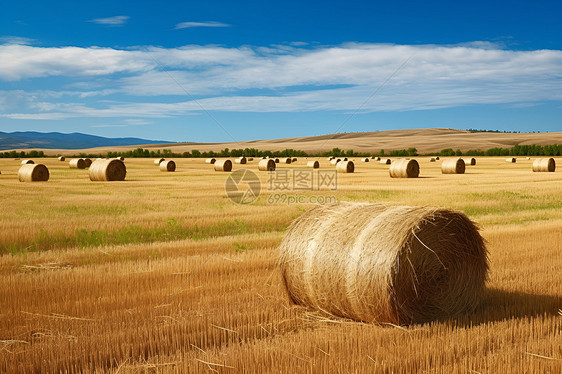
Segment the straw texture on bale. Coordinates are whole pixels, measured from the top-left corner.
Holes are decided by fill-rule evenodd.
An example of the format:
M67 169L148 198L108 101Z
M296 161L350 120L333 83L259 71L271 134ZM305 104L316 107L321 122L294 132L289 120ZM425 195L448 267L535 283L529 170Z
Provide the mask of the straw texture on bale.
M155 159L154 162L155 165L158 165L162 162L166 160L163 158L158 158L160 159Z
M230 172L232 169L232 164L231 160L225 159L223 160L217 160L214 164L214 170L217 171L221 171Z
M353 161L340 161L336 166L336 168L337 172L342 173L353 173L354 171L354 165Z
M465 161L460 158L456 158L452 159L447 159L443 161L441 166L442 172L442 174L463 174L465 171Z
M396 206L392 207L375 204L343 203L319 205L307 212L290 225L279 248L279 263L286 288L292 302L339 316L367 322L389 322L397 325L430 321L456 315L474 310L482 299L488 268L487 253L484 242L475 224L462 213L440 208Z
M516 158L506 158L506 162L512 163L516 163Z
M532 168L533 172L555 172L556 166L555 160L552 158L538 158L540 159L535 159L533 162Z
M382 164L391 164L391 160L389 159L380 159L379 163L380 162Z
M69 162L69 167L75 169L85 169L86 167L86 163L84 159L80 158L76 159L71 159Z
M264 159L259 161L258 166L259 171L273 171L276 169L276 165L274 160L272 159Z
M208 164L213 164L217 161L216 160L215 158L209 158L204 161Z
M18 174L18 178L20 182L32 182L49 181L49 173L48 169L45 165L41 164L25 164L20 167Z
M160 171L169 172L174 172L176 169L176 163L172 160L165 160L159 164L159 167Z
M462 160L465 162L465 165L472 165L470 166L476 165L476 159L474 158L466 158Z
M419 175L419 163L415 160L400 159L390 165L389 171L390 177L395 178L417 178Z
M123 181L126 176L126 167L124 163L120 160L116 159L101 159L93 162L89 169L89 176L91 181Z
M64 161L67 159L63 156L59 156L58 159L60 161Z
M314 169L319 168L320 164L319 166L319 161L308 161L307 163L307 167L314 168Z
M93 161L89 158L85 158L83 159L84 161L87 169L88 168L91 166L92 162Z
M247 159L245 157L242 157L235 159L235 163L240 164L245 164L247 163Z
M365 162L369 162L371 160L368 158L362 158L361 161Z
M21 165L32 164L34 164L34 161L29 159L26 159L21 161Z

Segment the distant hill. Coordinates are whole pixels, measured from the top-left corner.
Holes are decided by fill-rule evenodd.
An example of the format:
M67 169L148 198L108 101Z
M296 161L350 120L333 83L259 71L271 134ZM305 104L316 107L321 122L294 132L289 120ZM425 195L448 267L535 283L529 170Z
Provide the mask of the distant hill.
M137 138L109 138L79 133L73 133L67 134L56 132L45 133L37 132L16 132L8 133L0 132L0 150L21 149L80 149L100 147L124 146L168 143L161 141L155 141Z

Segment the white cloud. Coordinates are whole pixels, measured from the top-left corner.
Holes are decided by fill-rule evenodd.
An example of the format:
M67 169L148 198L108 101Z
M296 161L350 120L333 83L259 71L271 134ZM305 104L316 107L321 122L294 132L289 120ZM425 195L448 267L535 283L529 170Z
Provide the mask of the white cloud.
M32 43L35 39L17 36L1 36L0 39L0 44L7 44L24 45L28 45Z
M174 28L177 29L191 28L198 27L214 27L212 28L221 27L230 27L231 25L220 22L210 21L207 21L203 22L183 22L176 24Z
M185 115L200 112L200 108L185 92L194 95L205 108L209 110L251 112L356 110L391 74L396 73L380 92L363 106L362 111L416 110L442 108L474 104L531 105L545 101L562 101L562 51L554 50L519 51L505 50L485 42L474 42L461 45L432 45L350 44L310 48L295 46L247 47L233 48L194 45L168 49L152 47L130 49L61 47L57 48L41 48L22 45L0 45L0 79L13 81L38 77L65 76L65 85L58 90L24 92L16 96L20 103L0 110L2 116L12 118L128 117L134 119ZM102 101L101 97L112 94L122 102ZM409 58L409 62L399 71L395 70ZM70 97L77 102L59 102Z
M91 22L103 25L112 26L121 26L125 24L128 20L131 17L127 16L114 16L112 17L102 18L98 18L90 20L89 22Z

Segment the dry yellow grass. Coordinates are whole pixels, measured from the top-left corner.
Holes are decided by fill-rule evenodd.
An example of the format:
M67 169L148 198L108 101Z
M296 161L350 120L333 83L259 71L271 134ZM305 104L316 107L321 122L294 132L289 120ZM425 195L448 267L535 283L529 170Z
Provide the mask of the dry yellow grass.
M424 178L390 179L387 165L363 162L351 174L338 174L338 191L297 191L298 195L334 195L341 201L361 201L394 205L432 205L460 210L480 224L490 252L490 276L483 305L475 313L452 319L405 327L350 322L289 304L276 263L276 249L288 224L312 205L304 204L267 204L267 198L278 192L267 190L267 173L257 173L258 164L234 165L234 170L247 166L262 179L262 196L252 205L236 205L227 199L223 186L228 173L216 173L204 160L178 159L178 173L160 173L148 159L128 159L125 183L90 183L87 174L74 171L55 159L40 159L51 171L49 183L29 184L17 182L18 161L0 159L0 207L0 248L1 305L0 322L0 372L214 372L336 372L559 373L562 366L562 288L562 172L532 173L532 160L521 159L506 168L505 158L482 158L464 174L441 175L440 163L419 158ZM305 168L305 161L279 166L279 170ZM328 161L322 160L320 170L333 170Z

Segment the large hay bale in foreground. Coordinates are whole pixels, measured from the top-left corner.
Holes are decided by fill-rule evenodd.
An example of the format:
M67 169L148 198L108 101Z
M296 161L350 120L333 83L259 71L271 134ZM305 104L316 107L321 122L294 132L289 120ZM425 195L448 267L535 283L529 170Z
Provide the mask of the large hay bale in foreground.
M465 163L465 165L472 165L470 166L476 165L476 159L474 158L464 158L463 160Z
M155 165L160 165L161 161L162 162L166 160L163 158L157 158L159 159L155 159L154 162Z
M214 164L214 170L217 171L221 171L230 172L232 169L232 161L228 159L225 159L221 160L217 160Z
M274 171L276 168L276 164L274 160L272 159L263 159L259 161L258 166L259 171Z
M336 171L339 173L353 173L354 171L354 165L353 161L342 161L336 164Z
M18 174L18 178L20 182L33 182L48 181L50 177L48 169L45 165L41 164L25 164L20 167Z
M176 169L176 163L172 160L165 160L159 164L159 167L160 171L169 172L174 172Z
M532 168L533 172L555 172L556 166L555 160L552 158L538 158L540 159L535 159L533 162Z
M475 224L462 213L440 208L396 206L390 207L375 204L337 203L318 206L304 214L290 225L279 248L279 263L286 288L293 302L339 316L367 322L387 322L398 324L424 322L461 314L476 308L483 296L488 267L486 247Z
M91 166L92 162L93 161L89 158L85 158L83 159L84 161L87 169L88 168Z
M205 163L210 164L214 164L216 161L216 159L214 158L209 158L205 160Z
M392 163L389 169L389 173L390 177L395 178L417 178L419 175L419 165L416 160L400 159L393 163Z
M512 163L516 163L516 158L512 157L510 158L506 158L506 162Z
M73 169L85 169L86 167L86 163L84 159L80 158L76 159L71 159L69 162L69 167Z
M245 164L247 163L247 159L244 157L240 157L236 159L235 158L235 163L240 164Z
M59 156L58 158L59 162L60 160L61 162L66 160L67 159L63 156Z
M120 160L116 159L101 159L93 162L89 169L89 176L91 181L123 181L126 176L126 167L124 163Z
M34 164L34 161L29 159L25 159L21 161L21 165L32 164Z
M442 172L442 174L463 174L465 171L465 161L460 158L456 158L452 159L447 159L443 161L441 166Z
M307 163L307 167L313 168L315 169L320 167L319 162L320 161L308 161Z

